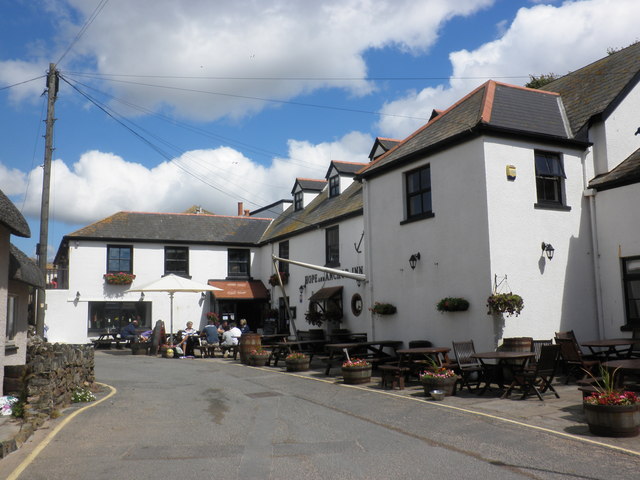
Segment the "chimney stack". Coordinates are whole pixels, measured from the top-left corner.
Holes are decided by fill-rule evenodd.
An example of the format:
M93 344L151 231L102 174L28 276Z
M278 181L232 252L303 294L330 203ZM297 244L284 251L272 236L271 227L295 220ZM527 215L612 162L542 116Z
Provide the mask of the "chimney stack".
M244 212L244 216L249 217L250 215L250 209L245 209Z
M243 214L243 202L238 202L238 206L237 213L238 216L242 216Z

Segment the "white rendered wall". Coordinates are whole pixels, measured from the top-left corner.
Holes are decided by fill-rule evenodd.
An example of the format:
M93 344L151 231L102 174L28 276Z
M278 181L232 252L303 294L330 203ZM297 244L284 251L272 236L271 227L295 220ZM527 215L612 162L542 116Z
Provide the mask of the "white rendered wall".
M489 231L491 247L491 281L496 274L500 280L506 275L510 290L523 296L525 307L520 316L507 318L496 324L497 329L503 328L502 337L530 336L536 338L553 338L555 331L574 329L579 337L586 340L597 337L593 258L588 203L582 196L584 187L582 157L583 152L560 147L487 138L485 147L487 167L486 175L489 211ZM566 176L565 185L566 205L572 207L570 211L533 208L536 200L534 149L562 153ZM541 242L552 244L556 252L550 261L542 254ZM505 172L506 164L515 165L518 176L515 181L508 181Z
M634 206L640 205L640 186L638 183L609 190L598 192L596 196L596 211L599 253L599 264L603 305L603 325L606 338L615 338L623 336L619 328L625 324L625 313L621 258L635 256L640 256L640 236L637 229L640 224L640 209Z

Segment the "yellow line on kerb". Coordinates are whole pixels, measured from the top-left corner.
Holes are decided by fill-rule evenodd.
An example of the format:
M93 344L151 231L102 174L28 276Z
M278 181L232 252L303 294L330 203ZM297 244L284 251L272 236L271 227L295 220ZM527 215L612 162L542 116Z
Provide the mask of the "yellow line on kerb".
M103 402L117 393L116 388L112 386L98 382L96 384L107 387L112 391L103 398L95 402L91 402L85 406L75 411L61 421L46 437L7 478L7 480L16 480L20 475L35 459L42 451L53 439L75 416L88 409L94 407Z
M371 393L386 395L396 397L394 398L417 402L430 407L443 408L460 412L466 413L520 426L531 429L544 432L563 437L633 455L640 456L640 451L633 450L604 443L594 440L534 425L529 424L515 420L477 411L433 401L402 395L391 391L379 390L373 390L368 387L338 383L334 381L301 375L289 372L273 370L262 367L251 367L241 364L234 365L261 369L272 373L276 373L293 376L304 379L328 383L342 387L358 389Z

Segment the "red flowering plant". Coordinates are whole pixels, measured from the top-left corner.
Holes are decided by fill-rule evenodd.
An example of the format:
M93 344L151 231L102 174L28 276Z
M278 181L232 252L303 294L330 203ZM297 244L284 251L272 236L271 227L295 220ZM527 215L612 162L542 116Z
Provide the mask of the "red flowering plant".
M257 348L259 349L255 349L250 352L250 355L257 356L269 356L270 354L270 352L261 348Z
M107 273L102 276L107 284L118 285L127 285L131 284L137 275L129 273L119 272L117 273Z
M300 352L293 352L286 356L286 360L299 360L306 359L309 357L305 354Z
M269 284L273 286L277 286L279 284L278 279L278 275L279 274L275 273L270 276L270 277L268 281ZM286 272L279 272L280 276L281 279L283 284L287 284L289 276L290 275Z
M595 405L634 405L640 403L640 399L637 394L631 391L621 391L615 388L615 376L618 370L617 368L612 372L601 366L600 369L600 380L596 379L591 372L587 372L590 377L594 380L593 385L596 391L584 399L584 404Z
M213 320L214 321L218 321L219 319L219 315L214 312L210 312L206 313L206 316L209 321Z
M438 367L426 370L419 374L420 380L425 379L442 379L456 377L456 373L452 370L444 367Z
M354 358L344 362L342 365L342 368L350 368L363 367L367 367L371 366L370 362L369 362L365 359Z

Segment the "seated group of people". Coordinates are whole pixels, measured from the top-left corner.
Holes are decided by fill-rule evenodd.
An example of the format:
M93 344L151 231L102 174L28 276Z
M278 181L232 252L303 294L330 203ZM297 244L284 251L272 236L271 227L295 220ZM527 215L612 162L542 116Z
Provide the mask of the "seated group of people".
M222 323L211 319L199 334L193 327L193 322L187 322L187 328L182 332L183 338L179 345L185 353L188 355L193 353L193 337L200 336L207 345L220 345L224 357L228 357L230 348L238 344L241 335L250 331L245 319L241 319L239 328L234 322L223 321Z

